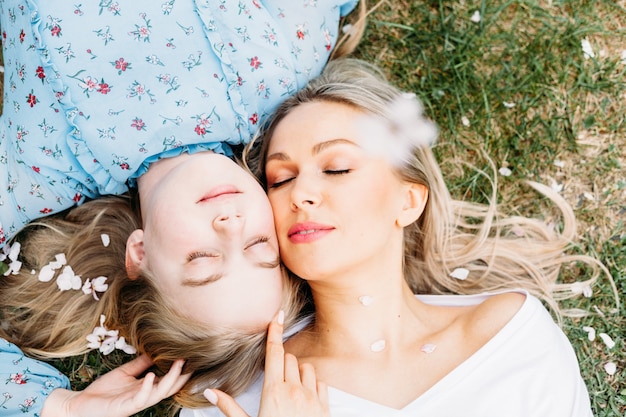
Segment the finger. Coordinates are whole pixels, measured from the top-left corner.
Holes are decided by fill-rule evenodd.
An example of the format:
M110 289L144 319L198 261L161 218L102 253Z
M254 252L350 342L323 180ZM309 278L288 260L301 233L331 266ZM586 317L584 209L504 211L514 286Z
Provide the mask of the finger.
M179 391L182 386L188 381L191 376L191 372L181 376L184 363L184 360L176 360L172 365L168 373L159 380L157 390L157 394L163 399L168 397Z
M308 363L300 364L300 378L304 387L309 390L313 392L317 392L316 376L314 366Z
M206 389L203 394L207 400L216 406L225 416L230 417L249 417L245 410L240 406L236 402L232 397L225 393L219 390L215 389Z
M321 381L316 381L318 398L322 404L325 410L329 413L329 404L328 385L325 383Z
M297 358L293 355L288 353L284 355L284 380L288 382L300 384L301 381Z
M133 398L133 404L136 409L140 410L149 406L153 404L150 403L150 398L153 388L154 382L156 377L153 372L148 372L144 377L139 391Z
M120 366L119 369L124 371L127 375L138 376L145 372L149 367L153 365L153 362L149 359L147 355L143 354Z
M268 330L268 334L266 347L265 380L270 381L284 381L284 353L282 337L283 335L283 326L284 314L282 310L281 310L270 324Z

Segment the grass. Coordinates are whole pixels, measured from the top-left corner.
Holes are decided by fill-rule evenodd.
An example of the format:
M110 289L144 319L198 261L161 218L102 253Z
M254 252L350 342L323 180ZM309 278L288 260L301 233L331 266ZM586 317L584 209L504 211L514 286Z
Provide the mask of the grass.
M535 1L509 0L475 1L413 0L381 1L369 18L365 38L355 53L358 57L375 62L403 89L415 92L423 101L428 113L441 127L440 141L436 150L453 196L481 201L489 185L466 166L470 164L490 172L491 168L478 150L483 150L495 163L497 168L508 167L513 173L508 177L498 176L499 201L510 211L533 216L547 217L552 215L551 208L520 181L526 179L563 186L561 193L574 208L579 222L579 243L572 251L596 255L611 271L619 294L626 294L626 136L624 119L626 102L626 64L622 63L621 53L626 44L626 0L557 0ZM586 309L592 313L589 317L565 319L563 328L575 348L596 417L626 416L626 311L623 303L616 307L610 282L604 279L596 285L592 298L579 298L569 305ZM79 388L124 359L120 356L107 358L106 363L96 354L86 358L74 358L57 363ZM616 340L616 346L609 350L600 339L590 342L582 326L591 326ZM564 271L563 279L583 279L586 271L575 267ZM585 59L581 45L587 38L596 56ZM617 363L617 372L611 377L603 368L607 362ZM162 415L162 409L156 407L140 414L144 416ZM478 23L470 19L477 10L481 17Z

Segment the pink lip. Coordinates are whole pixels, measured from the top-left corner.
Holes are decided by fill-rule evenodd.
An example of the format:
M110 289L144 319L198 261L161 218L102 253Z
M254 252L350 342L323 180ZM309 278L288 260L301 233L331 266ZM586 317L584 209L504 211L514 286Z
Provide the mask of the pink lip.
M310 222L303 223L298 223L293 225L288 231L288 238L293 243L309 243L322 238L333 231L335 228L327 225Z
M242 193L236 188L232 185L221 185L213 188L200 199L199 202L214 201L217 199L221 199L231 197L234 195Z

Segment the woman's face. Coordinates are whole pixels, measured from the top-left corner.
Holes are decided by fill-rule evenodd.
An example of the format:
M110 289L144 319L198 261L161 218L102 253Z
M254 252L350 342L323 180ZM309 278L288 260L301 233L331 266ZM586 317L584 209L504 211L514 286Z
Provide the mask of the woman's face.
M285 265L298 275L308 280L320 280L338 273L358 270L372 265L373 260L388 253L401 263L402 253L396 253L402 246L402 226L398 221L407 202L407 190L412 187L399 179L386 160L363 150L362 134L357 125L366 114L347 104L320 101L298 105L277 125L269 145L265 171L268 184L268 194L274 213L282 258Z
M212 153L189 154L158 162L151 177L139 182L144 229L138 236L142 238L141 267L147 269L166 298L185 316L213 326L232 326L242 329L258 330L266 327L280 307L282 299L282 274L279 265L279 254L271 208L265 192L252 176L227 157Z

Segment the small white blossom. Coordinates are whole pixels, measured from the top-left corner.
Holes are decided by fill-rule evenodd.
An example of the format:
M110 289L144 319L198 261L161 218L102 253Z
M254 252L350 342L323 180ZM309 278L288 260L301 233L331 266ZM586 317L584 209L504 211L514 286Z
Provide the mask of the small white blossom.
M463 116L461 120L461 121L463 125L463 126L468 127L470 126L470 122L468 118L465 116Z
M82 287L82 291L87 295L92 294L95 300L99 300L98 295L97 297L97 292L105 292L108 288L108 284L106 284L107 277L101 276L92 280L88 279L85 282Z
M48 264L41 268L40 272L39 270L38 280L42 282L49 282L53 277L55 273L53 268L52 268L50 264Z
M605 333L599 333L599 336L607 347L608 349L612 349L615 345L615 343L609 335Z
M481 20L481 16L479 11L475 11L470 18L471 21L475 23L479 23Z
M503 101L503 105L507 108L514 108L516 104L513 102L511 102Z
M583 55L585 59L594 58L595 54L589 41L587 38L586 38L581 41L582 52L583 50Z
M607 362L606 364L605 362L604 368L608 375L613 376L616 372L617 371L617 367L615 363L613 362Z
M51 261L49 264L52 269L55 270L59 269L67 263L66 259L65 254L61 253L55 255L55 261Z
M7 258L11 261L7 269L4 274L6 276L13 274L15 275L19 273L23 262L17 260L21 249L21 244L18 242L16 242L12 245L7 245L3 248L3 252L0 256L0 261L6 260Z
M512 174L512 170L507 167L500 167L498 171L502 176L507 177L511 175Z
M594 341L596 336L596 332L594 328L589 326L583 326L582 330L583 329L586 333L587 331L587 336L589 341Z
M124 337L118 337L120 338L116 341L114 345L116 349L121 350L128 354L134 354L138 351L134 347L126 343L126 342Z
M390 103L383 117L371 115L361 117L357 122L357 127L363 139L363 149L375 155L387 158L390 163L397 166L402 166L410 159L416 147L427 147L433 144L438 134L438 130L435 124L423 116L421 103L413 93L405 93L398 97Z
M110 243L110 238L108 234L101 234L101 239L104 247L108 247Z
M136 353L136 349L126 343L124 338L118 336L119 332L116 330L108 330L104 324L106 318L103 314L100 317L100 326L96 326L91 334L86 337L88 343L87 347L91 349L97 349L105 355L107 355L117 348L122 350L127 353L132 354Z
M448 275L453 278L460 280L466 280L469 274L469 270L465 268L456 268Z
M59 275L56 281L58 286L61 291L64 291L72 289L76 290L81 289L82 285L82 281L80 275L75 275L71 267L69 265L64 267L63 271Z

